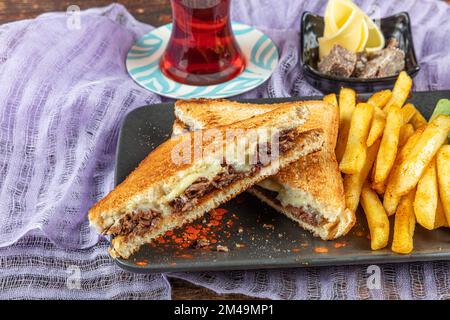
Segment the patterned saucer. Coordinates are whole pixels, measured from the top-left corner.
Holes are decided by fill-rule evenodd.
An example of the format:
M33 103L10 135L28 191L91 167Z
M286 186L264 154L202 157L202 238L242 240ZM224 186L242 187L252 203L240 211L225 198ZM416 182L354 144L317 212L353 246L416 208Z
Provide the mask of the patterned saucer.
M240 23L232 22L233 32L247 62L245 70L238 76L226 82L209 86L195 86L183 84L170 79L163 75L159 67L159 61L167 45L171 32L172 24L168 24L153 30L138 40L128 53L126 61L127 70L133 79L144 88L163 96L179 99L204 98L222 98L241 94L259 86L271 76L278 62L278 51L272 40L260 31L250 26Z

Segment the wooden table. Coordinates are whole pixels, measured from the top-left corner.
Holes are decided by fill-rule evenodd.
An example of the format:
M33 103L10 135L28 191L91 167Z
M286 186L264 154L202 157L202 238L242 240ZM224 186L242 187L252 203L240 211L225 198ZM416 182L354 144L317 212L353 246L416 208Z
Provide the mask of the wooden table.
M32 18L42 13L56 11L66 11L67 7L74 4L78 5L82 10L88 8L106 6L112 2L108 0L79 0L75 1L47 0L0 0L0 24L13 21ZM156 26L162 25L171 21L171 15L170 0L125 0L120 2L140 21ZM205 288L197 286L185 281L171 278L170 282L172 286L172 298L185 300L196 299L250 299L247 296L234 294L219 295Z

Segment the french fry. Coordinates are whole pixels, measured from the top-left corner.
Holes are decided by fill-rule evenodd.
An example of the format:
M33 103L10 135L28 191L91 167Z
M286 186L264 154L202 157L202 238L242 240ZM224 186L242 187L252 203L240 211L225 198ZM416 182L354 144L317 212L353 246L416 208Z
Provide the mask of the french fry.
M412 80L405 71L401 71L399 75L392 91L392 96L386 104L384 110L388 113L393 106L397 106L399 109L403 106L411 90L412 84Z
M450 145L443 145L439 150L436 157L436 163L439 189L439 193L443 208L446 218L447 222L450 223Z
M372 190L376 191L377 194L382 195L385 193L386 187L386 181L383 181L378 183L374 182L375 172L375 171L377 160L375 160L374 164L371 171L371 178L370 176L371 186Z
M366 183L363 187L361 195L361 204L364 210L367 219L370 232L371 244L371 250L378 250L383 248L387 246L389 238L389 221L388 217L378 196L374 191L370 189L369 185Z
M435 227L437 217L438 195L438 188L436 170L436 161L434 157L433 159L425 170L417 185L414 202L414 212L418 224L429 230L433 230Z
M450 116L444 115L439 115L429 124L427 126L416 144L411 151L399 166L398 172L393 177L394 189L394 193L401 196L406 194L414 188L417 184L425 169L437 152L447 139L447 135L450 130Z
M386 187L385 181L377 183L373 182L372 181L371 188L376 191L377 194L382 195L385 193Z
M415 227L415 218L413 206L414 196L414 189L406 195L402 196L395 216L394 231L392 246L392 251L402 254L407 254L413 251L413 238Z
M346 147L339 167L341 171L347 174L355 174L361 170L364 165L367 152L367 148L366 143L374 110L374 108L371 104L365 103L359 103L356 107L353 113Z
M417 111L413 104L409 103L406 103L401 109L403 116L404 124L409 123L410 121L416 113Z
M354 90L345 88L340 89L339 100L340 119L339 128L339 133L337 141L336 150L336 157L338 162L340 162L344 153L347 144L348 134L350 127L352 116L355 108L356 100L356 94Z
M329 94L323 97L323 101L331 104L337 107L338 105L336 94L332 93L333 94Z
M437 229L443 227L449 227L449 225L446 218L442 202L440 198L438 198L438 203L436 211L436 217L435 222L434 229Z
M381 142L380 149L378 153L377 158L375 165L375 171L373 181L374 183L378 184L386 180L391 170L394 163L397 152L399 137L400 129L403 123L403 120L401 110L399 107L393 106L387 116L386 124Z
M367 153L366 159L363 168L357 174L349 175L344 175L344 191L345 195L346 207L353 212L356 212L360 199L361 191L364 184L369 174L375 160L380 144L381 139L378 139L372 146L368 148Z
M399 165L406 157L411 151L419 139L421 135L425 129L425 127L421 127L416 130L414 134L410 137L406 143L402 148L398 154L393 167L387 181L386 188L384 195L383 201L383 205L388 215L390 216L394 214L396 210L399 203L401 197L394 193L394 185L392 177L396 175L398 170Z
M412 124L408 123L406 123L401 127L399 135L399 148L400 148L408 141L409 137L413 135L414 133L414 128Z
M416 112L410 120L410 122L416 130L420 127L427 125L428 122L427 121L417 109Z
M372 104L374 107L382 109L390 99L392 97L392 93L391 90L383 90L373 94L368 100L367 103Z
M374 107L374 114L372 120L371 126L367 140L366 145L367 143L367 147L370 147L378 138L382 136L386 121L386 116L385 112L378 107Z

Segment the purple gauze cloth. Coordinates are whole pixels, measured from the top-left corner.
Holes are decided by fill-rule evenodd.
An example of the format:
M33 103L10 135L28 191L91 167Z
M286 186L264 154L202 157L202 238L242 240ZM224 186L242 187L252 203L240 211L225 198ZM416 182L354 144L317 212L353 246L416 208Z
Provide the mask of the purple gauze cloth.
M164 275L144 276L132 275L116 268L106 254L107 243L88 227L86 211L113 187L114 157L118 131L125 114L137 107L162 101L159 97L141 88L128 77L124 64L125 56L133 42L152 28L136 21L120 4L81 12L81 30L67 30L67 15L60 13L45 14L35 19L0 26L0 194L0 248L0 292L0 298L41 298L45 297L74 298L169 298L170 290ZM273 271L245 271L172 274L220 292L238 292L260 297L279 298L357 298L450 298L450 264L445 262L381 265L383 282L382 290L369 290L365 283L367 275L365 266L296 269ZM319 93L306 83L299 67L298 34L301 13L306 10L322 14L326 1L258 1L233 0L232 19L256 26L270 36L276 43L281 57L275 74L261 87L241 96L245 98L313 95ZM415 79L415 90L450 89L450 60L447 41L450 30L450 7L441 1L370 1L355 1L368 13L378 9L381 17L407 10L411 15L416 50L422 70ZM81 291L68 289L65 281L69 266L80 266Z

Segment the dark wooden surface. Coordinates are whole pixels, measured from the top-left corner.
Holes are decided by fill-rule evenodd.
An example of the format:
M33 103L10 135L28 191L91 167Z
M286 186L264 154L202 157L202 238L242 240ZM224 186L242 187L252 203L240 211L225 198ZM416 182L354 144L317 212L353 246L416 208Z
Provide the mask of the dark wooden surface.
M104 0L72 0L68 1L54 0L0 0L0 24L17 20L33 18L42 13L56 11L66 11L67 7L74 4L78 5L82 10L88 8L104 6L110 4L112 1ZM156 26L162 25L171 21L171 15L170 0L129 0L127 1L117 1L124 5L138 20ZM246 296L235 294L218 295L212 291L202 287L197 286L185 281L176 279L169 279L172 286L172 298L182 300L207 299L215 299L219 300L230 299L252 299Z
M71 1L61 0L0 0L0 23L2 23L24 19L32 18L42 13L54 11L65 11L71 5L78 5L82 10L94 7L106 6L113 1L107 0L69 0ZM157 26L167 23L171 20L170 0L124 0L126 1L115 1L122 4L138 19L143 22Z

